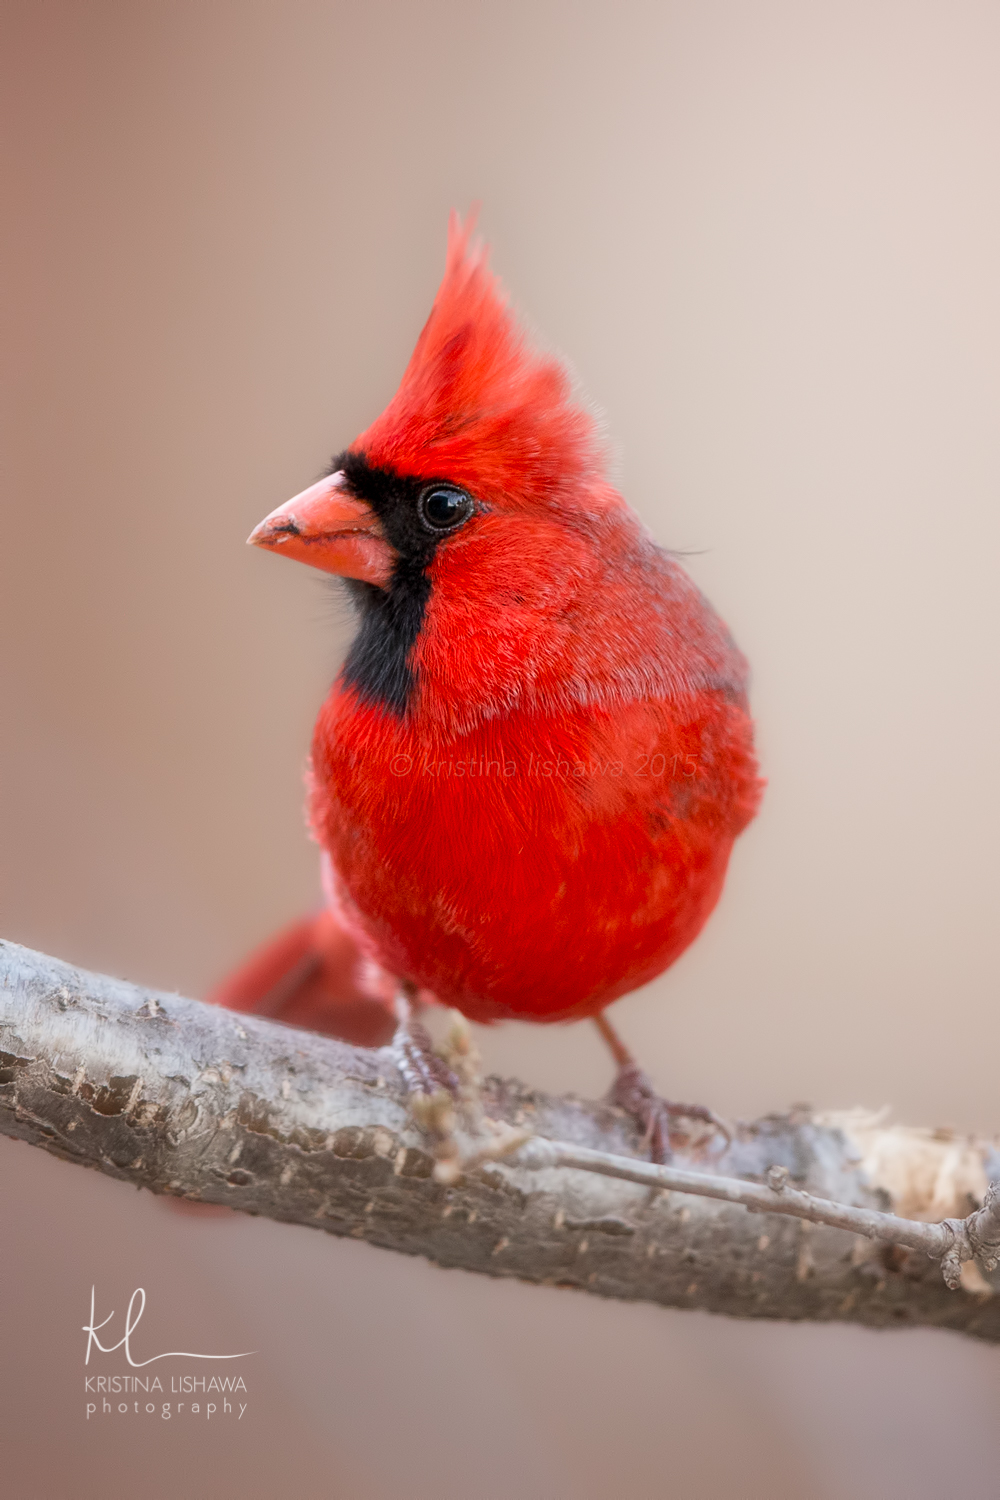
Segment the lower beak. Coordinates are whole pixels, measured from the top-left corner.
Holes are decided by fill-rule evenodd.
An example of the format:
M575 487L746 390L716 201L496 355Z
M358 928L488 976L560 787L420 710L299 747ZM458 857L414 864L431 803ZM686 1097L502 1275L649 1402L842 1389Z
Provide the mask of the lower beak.
M365 581L385 588L392 574L395 556L385 537L378 519L369 505L343 493L344 474L339 472L316 483L268 515L249 536L248 542L306 563L329 573Z

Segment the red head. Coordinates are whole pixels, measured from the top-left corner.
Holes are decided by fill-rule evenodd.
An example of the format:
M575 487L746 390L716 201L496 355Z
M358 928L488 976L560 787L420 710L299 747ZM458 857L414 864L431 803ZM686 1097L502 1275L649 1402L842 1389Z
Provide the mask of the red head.
M514 318L498 281L487 265L487 250L473 238L473 219L463 225L454 212L450 220L446 269L435 302L398 389L387 408L338 460L335 472L272 513L252 534L250 541L326 570L386 588L399 556L378 509L345 475L344 466L357 478L358 464L408 481L441 481L467 493L482 508L520 511L579 505L582 498L600 507L602 454L591 416L571 399L569 377L556 359L531 349Z
M341 681L371 705L402 714L417 700L436 722L466 725L504 712L515 703L621 702L623 695L681 690L715 678L729 649L682 571L654 546L602 473L602 453L592 417L571 398L569 377L557 360L530 348L470 231L452 215L445 277L398 390L384 413L331 464L331 475L266 518L250 540L351 580L362 621Z

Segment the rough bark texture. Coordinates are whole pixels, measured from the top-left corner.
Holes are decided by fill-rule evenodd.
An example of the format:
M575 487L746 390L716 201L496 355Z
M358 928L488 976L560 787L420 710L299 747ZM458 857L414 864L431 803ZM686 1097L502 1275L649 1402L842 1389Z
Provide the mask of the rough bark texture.
M600 1295L747 1317L848 1321L876 1326L940 1325L993 1341L1000 1339L1000 1301L980 1279L978 1292L945 1288L938 1265L921 1255L878 1247L837 1230L685 1194L652 1192L635 1184L565 1168L530 1171L503 1163L483 1166L449 1188L433 1180L431 1151L410 1118L400 1076L389 1050L363 1051L319 1036L81 971L13 944L0 942L0 1131L138 1186L325 1230L467 1270L577 1288ZM722 1157L677 1163L760 1181L771 1165L786 1167L794 1184L836 1201L888 1209L887 1195L867 1185L845 1134L794 1114L769 1116L743 1128ZM642 1154L630 1123L608 1105L535 1093L515 1081L490 1078L483 1099L491 1117L533 1127L537 1134L627 1156Z

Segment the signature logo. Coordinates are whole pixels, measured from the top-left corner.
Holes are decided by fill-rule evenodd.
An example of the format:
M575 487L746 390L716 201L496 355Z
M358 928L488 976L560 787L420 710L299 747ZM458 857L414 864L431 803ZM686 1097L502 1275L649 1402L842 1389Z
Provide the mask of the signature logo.
M115 1344L104 1347L96 1334L107 1325L115 1315L114 1310L100 1323L95 1323L96 1288L92 1285L91 1298L90 1322L83 1326L83 1331L88 1334L85 1364L89 1364L91 1352L94 1345L100 1353L112 1353L124 1347L126 1359L133 1368L141 1368L162 1358L176 1358L222 1360L244 1358L258 1351L249 1351L233 1354L207 1354L182 1351L171 1351L156 1355L144 1360L133 1359L129 1342L144 1313L146 1302L146 1294L143 1288L137 1288L132 1295L126 1316L124 1336ZM138 1299L138 1311L134 1310Z

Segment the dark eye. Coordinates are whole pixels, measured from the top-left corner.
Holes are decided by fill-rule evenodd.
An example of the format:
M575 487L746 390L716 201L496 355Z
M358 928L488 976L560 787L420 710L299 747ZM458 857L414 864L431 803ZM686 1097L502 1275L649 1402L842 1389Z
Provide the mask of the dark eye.
M426 528L433 532L444 532L454 529L465 522L472 515L474 507L471 497L460 489L446 485L432 485L421 493L418 504L420 518Z

